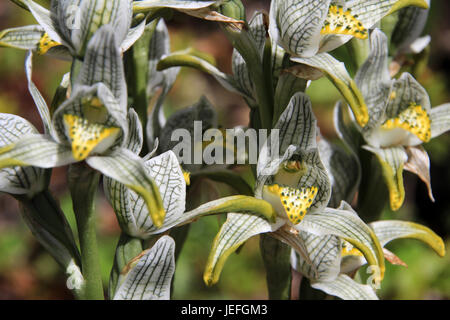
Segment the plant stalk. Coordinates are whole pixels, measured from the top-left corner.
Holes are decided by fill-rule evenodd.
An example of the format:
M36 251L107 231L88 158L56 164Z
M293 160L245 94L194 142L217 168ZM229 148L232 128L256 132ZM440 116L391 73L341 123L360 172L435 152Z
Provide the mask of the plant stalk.
M81 251L82 271L85 281L83 292L83 298L89 300L104 300L104 295L99 260L99 254L96 233L96 225L95 202L98 186L100 174L82 163L71 166L69 173L69 184L78 231Z

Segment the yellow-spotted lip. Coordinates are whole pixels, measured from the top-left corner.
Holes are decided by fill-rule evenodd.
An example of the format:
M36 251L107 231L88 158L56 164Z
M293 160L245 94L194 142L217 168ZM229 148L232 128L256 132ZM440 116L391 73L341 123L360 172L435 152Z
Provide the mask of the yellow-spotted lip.
M100 152L106 149L114 143L121 129L114 127L107 127L103 125L95 123L91 123L86 119L70 114L65 114L63 117L64 125L66 129L67 135L71 142L73 156L75 160L80 161L85 159L95 150Z
M343 6L335 5L331 5L326 19L323 27L321 31L321 34L349 35L357 38L364 39L368 39L368 31L358 19L356 15L352 15L351 9L344 10Z
M300 223L310 208L313 204L318 191L318 188L314 186L300 189L288 187L283 187L277 184L274 184L263 187L265 192L262 193L267 196L263 196L265 200L273 204L275 208L278 208L278 211L282 210L283 216L287 217L289 221L295 225Z

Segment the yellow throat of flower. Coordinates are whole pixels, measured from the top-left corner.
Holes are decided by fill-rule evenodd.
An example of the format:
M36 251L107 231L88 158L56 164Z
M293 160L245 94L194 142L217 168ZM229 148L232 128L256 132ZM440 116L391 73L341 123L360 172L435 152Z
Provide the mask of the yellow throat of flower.
M268 192L277 196L278 196L289 220L294 224L299 224L303 219L308 210L311 206L316 196L318 191L318 187L303 188L299 189L288 187L280 187L277 183L266 187Z
M121 129L113 127L108 128L102 125L89 123L88 120L82 118L71 114L66 114L64 117L64 123L67 132L72 144L72 150L73 156L77 161L81 161L88 157L89 154L102 143L107 144L112 144L119 133Z
M39 42L39 45L37 51L38 54L43 55L47 53L51 48L61 45L61 44L55 41L53 41L47 33L44 33Z
M335 5L331 5L326 19L323 27L320 34L331 34L350 35L360 39L367 39L368 35L368 31L358 19L356 15L352 15L350 9L344 11L342 6Z
M382 126L383 129L389 130L397 128L403 129L415 135L424 142L428 142L431 138L431 120L425 109L421 106L414 103L411 103L409 107L403 111L395 118L387 120Z

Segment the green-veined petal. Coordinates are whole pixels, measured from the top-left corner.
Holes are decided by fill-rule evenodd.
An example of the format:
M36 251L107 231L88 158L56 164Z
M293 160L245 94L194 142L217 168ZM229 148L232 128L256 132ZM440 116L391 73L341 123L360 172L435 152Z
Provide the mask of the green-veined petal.
M380 242L383 246L393 240L402 238L417 239L430 246L439 256L443 257L445 254L445 246L443 240L429 228L419 224L411 222L395 220L387 220L383 221L379 221L368 224L374 231Z
M175 242L170 236L163 236L157 241L151 249L143 252L129 263L122 272L119 282L118 288L114 296L114 300L170 300L170 288L173 275L175 271Z
M316 289L321 290L330 295L336 296L344 300L379 300L373 288L369 285L363 285L357 282L348 276L344 274L340 274L335 280L327 282L318 282L312 283L312 287Z
M204 273L203 280L208 285L212 285L218 282L223 267L228 257L235 251L246 241L252 237L262 233L272 232L278 229L285 222L279 221L275 224L271 224L266 220L260 217L246 214L229 213L227 220L222 226L215 238L212 246Z
M369 122L369 116L367 107L362 94L358 88L354 80L350 76L347 71L344 64L340 62L327 53L322 53L310 58L300 58L294 57L290 59L295 62L304 64L318 69L325 73L330 80L336 87L349 104L359 125L363 127Z
M401 207L405 198L405 192L403 182L403 171L405 163L408 158L405 149L402 147L397 147L382 149L375 148L368 146L364 146L363 148L375 154L381 164L383 176L389 191L390 203L391 209L395 211Z

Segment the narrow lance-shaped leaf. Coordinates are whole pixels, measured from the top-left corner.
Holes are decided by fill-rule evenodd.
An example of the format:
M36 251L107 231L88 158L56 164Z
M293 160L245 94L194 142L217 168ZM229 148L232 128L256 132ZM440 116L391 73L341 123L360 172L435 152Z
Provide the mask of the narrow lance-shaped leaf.
M241 214L229 213L227 220L222 226L215 238L208 259L203 278L205 283L208 285L212 285L218 282L222 270L227 258L243 244L247 240L256 235L263 233L272 232L278 229L285 222L279 221L275 224L271 224L264 219L259 217L246 214Z
M223 87L230 91L238 93L244 96L244 97L252 99L247 93L241 90L241 88L232 76L229 75L222 72L218 69L209 61L202 57L196 55L189 49L183 51L175 52L161 59L158 64L157 70L161 71L169 68L178 67L190 67L207 73L214 77Z
M144 200L147 206L153 222L158 227L162 227L166 213L164 209L162 200L157 186L152 178L146 173L144 161L136 155L130 151L125 149L117 149L108 156L90 156L86 161L91 167L99 171L105 175L125 185L140 195Z
M119 280L119 286L114 296L114 300L170 300L170 288L173 275L175 271L175 260L174 256L175 248L175 242L170 236L163 236L158 240L150 250L144 251L130 262L124 269Z

